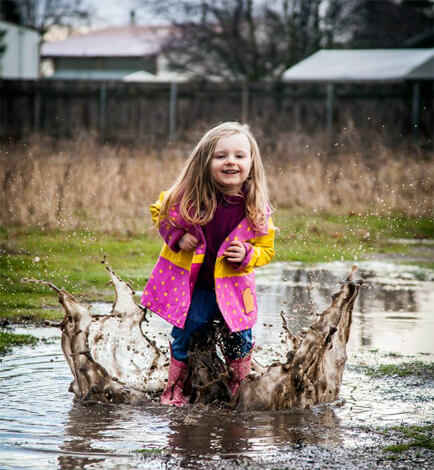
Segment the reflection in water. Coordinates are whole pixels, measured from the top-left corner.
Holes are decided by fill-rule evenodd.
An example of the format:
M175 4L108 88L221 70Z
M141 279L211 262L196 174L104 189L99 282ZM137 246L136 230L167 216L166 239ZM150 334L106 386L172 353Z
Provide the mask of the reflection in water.
M419 272L414 272L414 268L396 265L391 273L379 270L383 266L378 263L360 262L358 275L366 281L355 304L349 350L354 351L365 346L387 351L408 354L416 352L434 353L434 345L431 340L431 332L434 328L434 319L431 313L434 309L434 284L432 280L422 282L418 280ZM282 263L276 263L267 270L258 271L257 279L260 316L260 328L256 328L257 343L270 344L277 343L275 335L270 335L267 329L269 324L280 325L280 312L284 311L293 334L310 325L313 319L312 313L322 311L329 306L331 296L338 288L339 282L345 278L351 268L350 263L332 263L323 267L302 268ZM401 330L406 330L407 338L403 341Z
M58 458L59 468L66 470L75 468L78 460L82 466L104 462L104 468L125 468L126 462L135 457L134 451L141 449L153 449L166 448L168 441L170 409L150 401L139 406L121 405L110 405L97 403L85 404L75 403L68 414L68 419L65 426L64 441L61 447L62 454ZM97 464L89 468L101 468ZM107 467L108 460L111 464Z
M310 444L320 444L326 442L336 444L342 441L342 432L339 426L339 421L331 407L322 407L315 410L291 410L268 412L245 413L241 414L230 411L192 411L187 417L187 423L172 423L170 427L172 431L169 438L169 444L172 450L178 453L186 453L190 455L200 455L215 454L225 458L233 457L237 455L262 455L273 452L278 448L284 446L300 446Z
M114 407L97 404L86 406L75 404L70 410L64 432L64 442L60 448L61 454L57 460L60 469L67 470L86 467L99 468L98 464L111 458L110 468L122 468L122 459L134 457L129 450L166 448L171 455L177 456L181 462L186 457L191 465L195 458L201 460L215 456L222 458L230 458L241 455L250 456L263 456L274 452L281 447L323 444L342 444L344 432L334 411L330 406L319 407L314 410L291 410L267 412L242 413L221 409L191 408L187 410L171 409L154 404L142 407L132 407L128 406ZM154 422L164 422L165 426L157 430L150 425ZM155 441L152 437L153 432L159 438ZM141 427L141 432L136 431Z
M409 422L420 423L433 414L432 388L428 382L410 386L402 379L373 379L358 368L359 361L383 361L385 352L394 352L413 355L419 352L434 353L432 340L434 301L434 279L431 273L413 273L406 267L359 263L360 275L366 282L356 303L349 345L349 359L344 375L341 397L347 401L343 408L321 407L310 410L290 410L270 412L241 413L206 408L168 409L151 402L140 407L74 404L67 390L72 377L60 350L59 331L50 329L16 331L57 338L55 342L17 349L0 361L0 468L62 469L91 468L127 469L140 468L170 468L157 452L152 463L133 452L140 449L164 449L175 468L202 463L206 469L209 462L243 456L254 459L269 455L282 455L287 449L307 445L354 445L347 425L391 425ZM280 311L284 311L294 332L311 324L314 318L310 313L324 310L330 303L330 297L350 269L350 264L338 263L305 269L295 265L276 263L257 271L258 296L260 316L254 331L257 346L268 345L271 351L282 352ZM171 328L162 321L154 328ZM380 352L369 352L375 348Z
M58 457L59 468L63 470L75 469L79 465L83 467L88 464L94 464L105 461L105 455L99 455L106 453L103 448L94 447L94 444L104 440L104 434L107 429L113 427L117 417L117 413L115 407L106 405L96 404L90 405L74 404L69 412L68 417L69 418L65 427L65 438L64 442L60 448L64 453Z

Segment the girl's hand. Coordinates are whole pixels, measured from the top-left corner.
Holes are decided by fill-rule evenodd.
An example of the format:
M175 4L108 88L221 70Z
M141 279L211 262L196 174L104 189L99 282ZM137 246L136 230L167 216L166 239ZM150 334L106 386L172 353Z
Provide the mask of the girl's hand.
M245 247L244 244L239 241L232 241L231 243L223 254L223 255L227 257L228 262L238 263L242 263L246 256L247 252Z
M195 249L199 242L199 240L193 235L187 232L178 240L178 245L181 250L186 251L191 251Z

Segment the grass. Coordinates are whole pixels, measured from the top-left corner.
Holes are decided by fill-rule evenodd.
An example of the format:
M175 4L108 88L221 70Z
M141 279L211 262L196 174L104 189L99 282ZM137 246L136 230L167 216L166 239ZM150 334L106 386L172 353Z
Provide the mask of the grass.
M144 285L161 248L161 242L154 230L141 233L110 233L85 230L45 230L8 227L0 229L0 317L15 322L38 323L45 319L56 320L63 317L63 312L57 301L55 292L40 284L22 283L21 278L34 278L47 280L79 297L83 301L113 301L113 290L107 283L109 278L100 263L103 253L107 254L110 265L123 279L129 281L134 289L139 291ZM403 217L343 216L316 215L312 216L295 216L283 209L275 213L275 223L280 229L276 238L276 261L300 261L308 263L338 260L358 260L378 252L403 254L415 248L411 245L402 246L389 242L389 238L401 238L434 237L433 228L428 219Z
M196 144L197 132L193 132L189 137L174 144L159 143L156 147L100 144L95 138L78 133L73 140L52 142L42 136L34 136L27 141L5 144L0 153L0 226L38 226L43 228L118 230L130 229L139 230L149 204L155 200L160 191L171 186L185 164L188 155ZM376 144L374 153L372 141L364 150L359 141L350 142L333 150L309 136L283 134L271 144L263 144L261 149L272 201L280 208L285 207L298 214L320 212L344 215L349 213L383 215L399 213L414 217L432 215L434 155L404 148L388 148Z
M383 450L387 452L400 453L408 450L411 448L425 448L430 450L434 450L434 439L433 435L434 427L433 423L428 425L413 425L393 427L385 431L386 435L392 432L398 434L398 438L401 442L384 447Z
M0 355L4 355L11 350L13 346L24 345L33 345L37 343L38 339L31 335L23 334L16 334L8 332L0 331Z
M367 374L373 377L395 376L400 377L415 376L434 377L434 363L428 363L420 361L412 361L410 362L405 362L397 364L381 364L377 366L367 368Z
M289 261L300 261L309 263L338 260L360 260L373 253L407 254L414 248L410 245L404 245L391 242L392 239L407 238L434 238L434 227L432 221L428 218L411 218L400 216L385 216L363 215L337 216L328 215L308 216L302 216L292 215L289 210L279 209L274 218L275 224L279 227L278 242L276 248L276 260Z
M21 282L21 278L32 278L48 280L58 287L62 287L74 294L78 294L83 301L112 301L114 291L108 285L108 275L100 263L104 253L108 254L111 265L125 280L129 280L134 287L138 289L143 286L146 275L150 272L152 263L157 257L160 247L160 240L144 235L97 234L86 231L63 231L20 230L8 229L1 232L2 254L0 260L0 318L7 318L13 321L24 321L37 322L43 319L55 320L63 316L56 294L47 287L39 284Z
M414 264L423 269L434 270L434 261L418 261L414 262ZM425 280L425 276L422 274L420 274L420 279L418 280Z

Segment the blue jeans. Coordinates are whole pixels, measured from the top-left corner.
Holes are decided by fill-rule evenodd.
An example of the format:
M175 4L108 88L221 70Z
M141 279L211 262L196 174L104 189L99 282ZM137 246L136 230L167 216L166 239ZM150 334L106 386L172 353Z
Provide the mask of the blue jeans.
M171 334L174 339L171 346L173 358L186 363L190 344L193 334L199 346L201 342L206 340L208 334L213 327L214 320L223 318L217 304L215 292L195 286L190 307L185 324L183 329L174 326ZM225 356L232 360L244 357L248 355L253 345L251 328L243 331L231 333L223 338L223 352Z

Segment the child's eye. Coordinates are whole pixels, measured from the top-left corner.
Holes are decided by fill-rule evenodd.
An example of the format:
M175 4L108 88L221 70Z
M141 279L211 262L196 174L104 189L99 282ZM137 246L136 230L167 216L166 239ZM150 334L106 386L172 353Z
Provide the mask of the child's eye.
M239 154L235 156L238 158L242 158L246 157L242 154Z
M219 159L225 158L225 155L221 154L216 154L218 155L214 155L214 158Z

